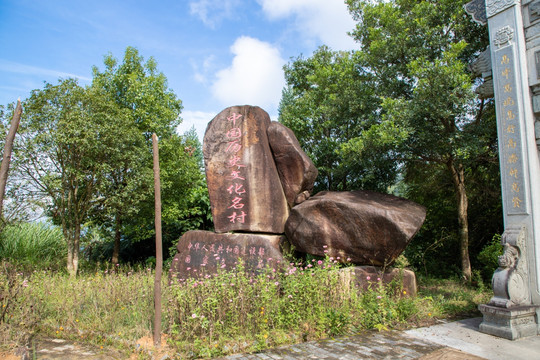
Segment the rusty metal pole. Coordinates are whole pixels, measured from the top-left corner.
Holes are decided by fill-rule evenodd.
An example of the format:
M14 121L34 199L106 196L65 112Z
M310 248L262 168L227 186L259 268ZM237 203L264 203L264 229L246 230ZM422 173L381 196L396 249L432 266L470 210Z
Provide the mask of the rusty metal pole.
M20 122L22 111L22 107L21 102L19 97L14 113L11 124L5 143L2 163L0 169L0 220L2 220L3 206L3 202L5 194L5 190L6 186L13 145L14 139Z
M161 343L161 295L161 290L162 268L163 264L162 245L161 213L160 175L159 162L158 138L156 134L154 133L152 137L153 147L153 164L154 174L155 196L155 221L156 243L156 263L154 287L154 299L155 307L154 328L154 332L153 336L154 346L159 347Z

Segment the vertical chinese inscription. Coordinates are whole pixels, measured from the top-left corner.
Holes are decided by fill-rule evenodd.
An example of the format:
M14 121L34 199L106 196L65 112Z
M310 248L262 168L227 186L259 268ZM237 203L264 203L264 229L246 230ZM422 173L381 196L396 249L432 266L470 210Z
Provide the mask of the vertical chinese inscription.
M242 130L240 124L242 120L242 115L234 112L225 119L228 123L227 131L225 135L226 139L226 145L225 152L227 153L225 166L227 171L226 193L231 198L228 206L226 216L229 222L234 223L245 223L247 214L244 210L245 204L244 200L247 192L245 186L245 175L242 171L247 167L242 162L242 152L243 148L242 139Z
M267 113L260 108L247 105L230 107L222 111L208 124L203 143L203 151L208 189L215 231L219 233L239 231L280 234L284 232L284 225L288 217L288 206L277 170L268 141L267 130L271 121Z
M506 214L523 214L527 213L527 207L524 180L524 169L522 156L521 123L517 93L517 85L515 73L515 61L513 53L513 46L507 46L495 52L495 67L496 71L498 96L497 103L497 113L500 142L499 140L501 159L501 177L503 184L503 199L505 207Z

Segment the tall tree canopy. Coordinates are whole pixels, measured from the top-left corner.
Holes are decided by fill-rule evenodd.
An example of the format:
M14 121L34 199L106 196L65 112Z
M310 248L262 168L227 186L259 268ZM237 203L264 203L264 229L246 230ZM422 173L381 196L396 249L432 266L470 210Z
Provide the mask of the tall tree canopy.
M333 190L344 190L357 187L385 189L396 179L396 171L402 181L398 190L418 200L439 181L447 178L452 190L439 193L445 200L449 194L455 196L450 206L454 212L459 235L460 270L465 279L471 280L471 263L469 255L469 179L474 183L495 179L497 159L492 101L478 100L474 93L475 80L467 66L488 44L487 29L476 24L464 13L462 0L406 0L384 1L348 0L347 4L357 24L351 34L360 45L360 50L349 53L336 53L322 47L311 58L295 60L285 68L287 85L281 105L280 121L291 127L301 139L324 177L338 181L319 180ZM353 180L346 186L336 186L342 179ZM437 205L424 197L424 204L433 207ZM437 213L428 208L428 216ZM480 194L476 185L474 197Z
M193 212L206 212L188 201L195 193L204 197L203 175L195 157L191 156L192 139L178 135L175 130L181 121L182 103L168 86L166 76L157 70L157 62L152 58L145 61L136 48L128 47L121 63L110 54L105 57L103 72L94 66L92 87L104 92L108 98L127 114L130 124L130 131L114 159L115 165L109 169L107 180L99 190L104 202L95 214L97 222L104 227L114 229L114 247L112 257L112 263L118 263L120 252L120 242L123 237L135 241L151 238L154 234L153 213L154 206L153 197L152 149L151 136L155 132L160 139L160 161L163 204L164 242L171 242L179 236L177 226L172 225L190 218ZM198 218L195 222L203 221Z
M82 229L89 220L104 232L113 234L114 246L112 261L118 264L121 239L131 243L154 238L154 212L151 134L155 132L160 138L160 148L163 203L164 243L169 246L186 230L208 226L210 214L200 156L200 145L192 133L182 136L175 132L180 120L181 102L167 86L165 75L157 71L155 61L151 58L146 63L135 48L127 48L121 65L111 55L105 56L105 69L102 73L95 67L92 86L80 87L74 79L60 80L57 85L46 84L44 89L34 90L25 104L20 138L16 147L17 189L22 200L41 199L47 206L47 215L51 216L54 222L61 225L68 244L67 265L71 275L77 274ZM146 258L154 253L150 251L138 257Z
M319 175L315 190L350 190L360 188L368 188L385 191L387 186L393 183L395 179L396 163L386 155L374 157L367 150L364 158L344 156L342 146L358 138L362 133L377 122L377 110L380 105L380 99L376 96L372 76L358 65L357 53L335 52L324 46L316 51L312 57L306 59L299 57L285 67L285 75L288 86L284 91L280 107L280 121L294 131L303 148L318 167Z
M25 101L20 144L16 152L16 162L19 178L27 195L32 194L48 199L48 214L61 226L68 245L67 263L68 271L74 276L78 270L81 228L95 202L97 189L104 181L109 159L117 149L123 136L124 125L127 120L127 116L101 93L83 88L73 79L61 80L57 85L46 84L43 90L34 90L29 98Z
M131 119L145 136L149 142L153 132L161 137L174 135L177 127L181 121L180 115L182 108L182 103L173 91L169 89L166 76L157 70L157 62L151 56L146 62L135 47L127 47L121 64L110 54L106 55L104 59L105 70L100 71L98 67L93 67L93 79L92 86L101 88L121 107L129 110Z
M110 54L104 58L105 69L101 73L97 67L93 67L93 78L92 87L101 91L121 109L125 111L130 120L128 136L113 158L114 164L108 171L107 180L99 189L103 200L102 207L95 212L97 222L114 229L114 247L112 257L112 263L119 263L120 243L123 231L123 225L127 219L133 218L139 211L140 204L151 197L153 180L150 136L155 132L163 140L175 135L175 130L180 121L180 113L183 105L173 92L168 89L166 77L158 71L156 61L151 57L146 63L135 48L127 47L122 64Z

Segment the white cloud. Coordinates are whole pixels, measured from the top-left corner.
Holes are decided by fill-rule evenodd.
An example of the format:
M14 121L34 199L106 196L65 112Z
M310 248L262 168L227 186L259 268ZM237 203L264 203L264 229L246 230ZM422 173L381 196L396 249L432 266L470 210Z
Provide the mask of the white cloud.
M201 143L202 144L205 131L208 124L218 113L218 112L213 113L200 111L183 111L181 116L183 120L181 124L177 128L177 134L183 134L188 131L194 126L198 136Z
M247 104L261 107L270 113L276 111L281 97L281 92L285 84L284 76L282 68L286 61L282 59L279 50L268 43L249 37L244 36L237 39L231 47L231 51L234 55L231 65L227 68L219 71L216 75L217 79L212 86L213 95L225 106L242 105Z
M191 58L190 63L193 70L193 76L195 81L202 84L206 84L208 80L208 75L211 69L214 68L215 56L213 55L208 56L200 63Z
M190 9L190 14L199 17L202 22L207 26L213 29L224 19L232 17L234 14L234 10L240 5L240 0L199 0L197 1L191 1L189 5Z
M83 81L91 81L91 78L86 77L79 75L64 72L48 69L26 65L8 61L0 59L0 71L29 75L35 75L58 78L76 78Z
M305 39L317 38L325 44L336 50L350 50L359 47L347 33L353 30L356 24L352 18L343 0L258 0L267 16L271 19L280 19L290 17L296 17L295 25L296 31L300 32Z

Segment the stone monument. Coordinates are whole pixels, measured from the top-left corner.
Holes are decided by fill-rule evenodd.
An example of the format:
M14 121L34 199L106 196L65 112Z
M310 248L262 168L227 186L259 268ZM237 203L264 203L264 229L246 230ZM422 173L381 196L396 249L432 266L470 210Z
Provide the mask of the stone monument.
M248 271L256 272L268 266L276 269L286 264L281 248L285 241L300 252L330 258L335 261L360 265L348 268L347 277L366 287L366 279L379 277L388 282L397 277L403 281L405 293L414 295L416 291L415 274L409 270L401 272L388 268L402 252L423 223L427 212L424 207L399 197L367 191L322 192L310 197L318 172L314 164L301 148L293 132L282 124L270 121L268 114L262 108L247 105L229 107L218 114L208 125L204 138L203 149L207 181L215 231L188 231L179 240L171 268L172 274L180 279L212 274L234 268L240 258Z
M267 113L259 107L245 106L237 106L225 109L208 124L203 142L203 151L206 173L215 231L221 233L232 231L242 231L279 234L283 232L289 213L287 202L269 144L267 130L271 122Z
M478 306L484 317L479 331L513 340L540 334L539 322L540 310L540 162L539 158L540 144L540 30L540 0L475 0L465 5L465 10L479 23L488 25L490 37L491 71L496 108L505 232L502 237L505 252L499 259L499 269L495 272L492 280L494 295L488 304Z
M276 166L272 154L267 134L271 121L267 113L259 107L247 106L233 106L222 111L208 124L203 141L203 150L209 194L215 232L203 231L188 231L180 238L171 268L173 274L182 279L234 268L241 257L247 270L256 271L268 266L276 268L285 262L280 247L284 240L284 226L289 214L289 208Z

